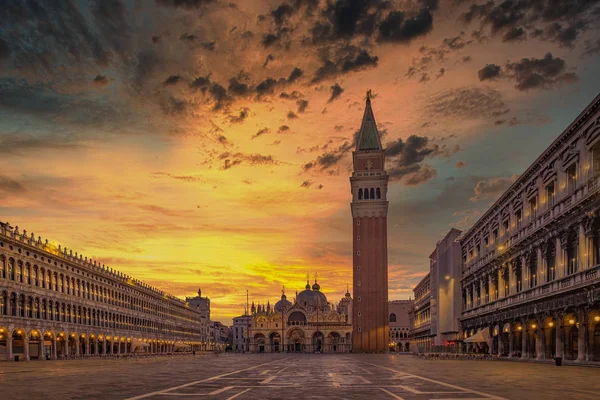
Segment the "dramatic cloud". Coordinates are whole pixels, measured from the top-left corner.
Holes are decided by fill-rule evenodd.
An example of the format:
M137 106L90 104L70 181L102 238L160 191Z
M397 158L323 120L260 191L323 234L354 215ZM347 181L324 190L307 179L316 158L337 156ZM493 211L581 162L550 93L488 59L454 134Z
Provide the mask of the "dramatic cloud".
M291 128L287 125L281 125L278 129L278 133L285 133L289 131L290 129Z
M474 189L474 194L469 200L473 202L478 202L486 199L494 201L517 179L519 175L515 174L510 177L498 177L490 178L486 180L482 180L477 183Z
M448 90L435 94L428 99L427 106L429 112L432 117L477 119L482 118L496 118L509 112L509 110L504 102L500 93L492 88L486 87L465 87Z
M497 65L493 64L487 64L485 67L478 71L478 77L480 81L489 80L491 80L499 77L501 72L501 67Z
M432 167L424 162L427 158L431 158L437 156L448 157L460 150L457 145L453 149L433 143L429 138L423 136L411 135L405 140L399 139L386 145L387 170L391 180L401 180L406 186L414 186L428 181L437 176L437 171Z
M230 116L228 120L232 123L241 123L248 117L250 109L246 107L240 110L238 115Z
M433 24L433 17L430 10L425 8L421 10L418 14L412 17L407 17L405 13L401 11L393 11L382 21L379 27L378 41L388 41L402 43L408 42L415 38L423 35L431 31Z
M227 170L233 167L241 164L246 163L250 165L278 165L281 163L272 156L270 155L252 154L245 154L240 152L234 153L226 152L219 155L218 158L223 163L221 167L222 170Z
M515 87L520 90L525 90L537 88L548 89L564 83L571 83L577 80L577 76L574 73L566 72L566 64L564 60L560 58L554 58L551 53L547 53L544 58L540 59L532 58L524 58L517 62L507 64L506 69L509 75L517 81Z
M594 16L598 13L599 2L594 0L573 0L565 1L543 0L522 0L520 1L504 1L500 2L488 1L481 4L472 4L466 12L461 15L461 19L467 23L477 20L484 26L489 26L492 34L503 34L503 41L525 40L527 34L526 29L530 30L531 36L558 43L562 46L572 47L580 34L594 24Z
M255 135L253 135L251 139L254 139L265 134L269 133L270 131L270 129L265 127L265 128L260 129Z
M326 54L322 55L322 65L316 71L312 80L313 83L324 81L322 80L333 78L341 74L358 71L377 66L379 58L370 54L367 50L351 45L347 45L338 48L332 55Z
M328 98L328 103L330 103L339 97L344 91L344 89L337 83L330 87L331 93L329 100Z
M297 100L296 103L298 105L298 109L297 112L300 113L304 113L309 103L307 100L301 99L299 100Z
M557 57L553 57L551 53L547 53L542 59L532 58L524 58L517 62L508 62L504 67L504 74L500 66L493 64L489 64L477 72L480 81L489 80L501 77L516 80L515 88L522 91L533 89L549 89L561 84L566 84L574 82L578 79L576 74L571 72L566 72L567 67L566 62L562 59Z

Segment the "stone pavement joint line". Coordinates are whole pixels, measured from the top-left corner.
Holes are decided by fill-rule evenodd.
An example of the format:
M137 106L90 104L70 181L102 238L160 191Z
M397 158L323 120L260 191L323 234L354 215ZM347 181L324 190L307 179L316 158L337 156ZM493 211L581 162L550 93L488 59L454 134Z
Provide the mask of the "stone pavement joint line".
M349 358L324 357L320 358L295 357L269 362L269 369L256 371L267 364L262 364L247 368L131 398L130 400L164 396L198 397L211 396L211 398L225 400L244 397L249 398L273 399L282 397L282 389L286 390L285 397L291 396L301 398L312 396L317 393L328 398L354 398L377 397L400 400L442 400L442 396L446 395L448 400L452 397L463 400L505 400L504 398L396 370L382 365L361 361L353 361ZM397 384L394 379L401 380L403 384ZM217 389L214 385L224 385ZM369 375L369 380L362 375ZM194 392L186 392L192 388Z
M286 358L281 360L277 360L261 364L259 364L243 369L212 377L197 381L192 382L177 386L150 393L145 394L129 398L126 400L137 400L142 399L172 391L184 388L202 383L207 382L238 373L251 370L267 365L280 362L287 360Z

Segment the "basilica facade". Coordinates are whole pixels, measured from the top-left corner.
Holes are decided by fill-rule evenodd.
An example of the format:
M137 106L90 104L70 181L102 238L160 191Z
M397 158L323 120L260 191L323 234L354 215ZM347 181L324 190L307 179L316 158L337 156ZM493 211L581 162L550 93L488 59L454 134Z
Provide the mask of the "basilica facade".
M251 320L247 334L250 340L249 351L257 353L270 352L291 352L302 353L325 352L350 352L352 348L352 298L348 291L336 306L329 302L324 293L320 291L320 285L316 282L311 286L308 281L304 290L297 294L293 302L288 300L284 292L280 300L272 307L270 303L259 305L252 304L251 311Z

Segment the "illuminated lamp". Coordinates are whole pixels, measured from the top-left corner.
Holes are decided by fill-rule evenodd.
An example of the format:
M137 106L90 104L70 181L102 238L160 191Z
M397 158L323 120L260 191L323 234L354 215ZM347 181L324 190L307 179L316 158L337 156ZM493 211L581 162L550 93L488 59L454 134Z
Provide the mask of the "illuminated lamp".
M599 317L598 315L594 317L594 321L596 322L600 322L600 315Z
M520 331L522 330L522 326L518 326L520 327L516 328Z
M551 321L548 323L549 327L553 327L554 326L554 322Z
M571 325L575 324L575 320L574 319L570 319L569 322L570 326Z

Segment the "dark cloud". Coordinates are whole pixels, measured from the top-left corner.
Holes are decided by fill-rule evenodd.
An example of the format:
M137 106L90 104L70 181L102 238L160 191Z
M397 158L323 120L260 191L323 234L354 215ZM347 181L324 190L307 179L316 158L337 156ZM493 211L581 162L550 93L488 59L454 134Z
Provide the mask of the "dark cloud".
M336 49L332 55L326 53L322 54L322 65L316 71L312 80L313 84L329 78L332 78L338 75L374 67L378 64L378 57L372 55L365 49L351 45L345 45Z
M328 103L330 103L332 102L340 96L344 91L344 89L337 83L334 84L334 85L330 87L331 93L329 100L328 98Z
M525 40L527 36L526 32L525 31L522 27L513 27L505 33L502 39L503 42L512 42L516 41Z
M263 64L263 67L266 67L269 63L270 62L274 60L275 58L272 54L268 54Z
M230 95L237 96L244 96L248 95L251 91L251 90L247 84L240 82L239 82L238 78L235 77L230 79L228 87L228 92Z
M251 154L247 154L239 152L235 153L226 152L219 155L218 159L223 163L221 167L222 170L226 170L238 165L245 163L251 165L269 165L273 166L282 164L271 155Z
M290 74L287 80L288 83L292 83L299 79L299 78L303 76L303 70L297 67L295 67Z
M484 3L471 5L468 11L461 15L461 19L467 23L477 20L484 26L489 26L492 34L503 33L504 41L520 40L526 37L526 28L531 30L532 36L559 43L562 46L572 47L579 35L595 23L593 15L599 11L597 0L567 0L563 1L551 0L523 0L517 1L507 0L500 2L488 1Z
M433 24L433 17L431 12L428 8L424 8L416 15L412 17L407 17L405 13L401 11L393 11L382 21L379 27L378 41L383 42L387 41L401 43L406 43L417 37L421 36L431 31Z
M487 64L485 67L478 71L478 77L480 81L489 80L491 80L500 77L501 71L501 67L497 65L493 64Z
M298 109L297 112L300 113L304 113L309 104L308 100L300 99L301 100L297 100L296 103L298 105Z
M287 125L281 125L278 129L278 133L284 133L289 131L290 129L291 128Z
M437 74L436 77L436 79L438 79L442 77L445 73L446 72L445 68L440 68L440 69Z
M300 186L300 187L305 188L310 188L311 185L312 187L313 182L309 180L307 180L303 182ZM0 186L1 184L1 179L0 181Z
M407 186L412 186L424 183L437 176L437 171L432 167L424 162L427 158L431 158L436 156L449 157L460 149L457 147L451 150L445 146L441 146L431 141L428 137L412 135L405 140L400 139L387 144L385 152L388 164L386 167L391 180L399 180Z
M314 146L308 150L304 149L296 152L300 153L306 151L312 152L319 150L327 150L319 156L318 156L316 160L304 164L303 169L305 171L313 171L322 172L334 166L355 148L358 139L359 131L357 130L353 136L352 141L345 140L343 143L336 148L331 149L332 142L330 142L320 148Z
M525 90L537 88L549 89L563 83L572 83L578 79L575 73L565 72L566 68L566 64L564 60L560 58L554 58L551 53L547 53L542 59L530 58L524 58L517 62L507 64L506 68L509 74L516 79L516 83L515 87L520 90Z
M249 113L249 108L243 107L245 108L241 109L238 115L230 116L228 120L232 123L241 123L248 117Z
M93 80L93 83L97 85L103 86L109 83L108 79L106 76L98 74Z
M465 162L461 161L460 161L456 163L456 167L460 169L460 168L464 168L467 164Z
M299 117L292 111L289 111L287 115L287 118L290 119L295 119Z
M179 75L170 75L163 83L164 87L165 86L175 85L183 80L182 79Z
M265 134L269 133L270 131L270 129L266 127L261 129L254 135L253 135L251 139L254 139Z
M545 40L551 41L557 43L562 47L567 47L571 48L574 47L576 41L580 36L581 32L587 29L587 24L580 20L578 20L568 24L562 24L558 22L551 23L544 29L535 30L532 35L534 37L540 37Z
M210 88L211 83L210 78L210 74L209 76L203 77L199 77L190 83L190 87L193 89L197 90L201 90L203 93Z
M275 88L278 84L278 81L270 77L266 78L266 79L256 86L256 93L259 95L267 94L271 94L274 92Z
M280 93L280 98L287 99L291 99L296 100L302 97L302 94L297 91L294 91L290 93L288 93L284 91Z
M457 36L443 39L443 40L442 44L452 50L459 50L472 43L471 39L468 41L464 41L463 36L464 38L464 32L461 32L461 34Z
M510 111L504 102L500 93L492 88L486 87L462 87L443 91L435 94L430 97L427 102L426 108L429 114L430 118L466 118L470 119L489 118L495 118Z
M197 37L197 36L193 34L188 34L187 32L180 35L180 40L191 41L195 41Z

